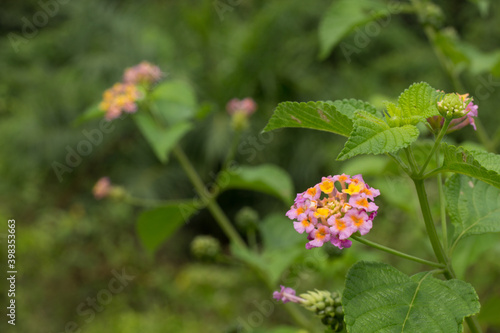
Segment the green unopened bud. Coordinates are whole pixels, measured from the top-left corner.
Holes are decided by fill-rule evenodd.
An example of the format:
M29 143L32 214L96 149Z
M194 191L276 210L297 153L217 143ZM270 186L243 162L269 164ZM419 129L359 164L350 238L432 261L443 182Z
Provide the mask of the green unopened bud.
M256 230L259 219L259 215L258 215L257 211L250 207L244 207L236 214L235 219L237 226L243 231Z
M466 113L467 104L468 100L467 100L462 96L458 94L454 93L450 93L445 95L443 99L437 103L438 109L441 115L447 118L459 118L463 117Z
M201 260L214 260L220 252L220 244L218 240L211 236L199 236L195 237L191 244L191 251L193 255L197 258Z
M242 111L237 111L232 115L231 120L231 124L232 128L236 131L241 131L249 127L249 116L246 112Z

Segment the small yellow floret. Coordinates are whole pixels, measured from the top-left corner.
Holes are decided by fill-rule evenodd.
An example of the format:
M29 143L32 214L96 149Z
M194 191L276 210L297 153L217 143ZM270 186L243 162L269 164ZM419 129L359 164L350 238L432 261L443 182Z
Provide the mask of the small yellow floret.
M329 194L333 191L334 187L334 182L329 179L325 179L320 185L320 188L325 194Z

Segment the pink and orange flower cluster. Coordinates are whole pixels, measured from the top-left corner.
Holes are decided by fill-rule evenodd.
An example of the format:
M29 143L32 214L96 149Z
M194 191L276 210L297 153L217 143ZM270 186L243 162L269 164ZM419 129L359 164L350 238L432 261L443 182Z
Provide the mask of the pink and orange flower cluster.
M321 182L301 193L297 194L294 204L286 214L293 222L295 230L300 233L307 233L309 242L305 245L307 249L322 246L326 241L341 249L350 247L352 243L348 238L357 231L363 236L372 229L372 222L377 213L378 207L372 200L380 194L379 190L369 187L364 181L361 175L350 176L343 174L334 176L323 177Z
M105 112L105 118L108 120L112 120L120 117L124 113L135 113L137 110L137 102L144 97L138 86L143 85L149 86L156 83L162 78L162 74L160 68L145 61L144 61L137 65L126 69L123 79L123 82L117 83L103 93L103 100L99 105L99 109Z

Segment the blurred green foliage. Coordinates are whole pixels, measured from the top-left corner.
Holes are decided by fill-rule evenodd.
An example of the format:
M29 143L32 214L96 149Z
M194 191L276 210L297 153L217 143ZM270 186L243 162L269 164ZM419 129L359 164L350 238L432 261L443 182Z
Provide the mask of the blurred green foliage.
M24 18L30 21L42 8L38 1L3 1L0 5L0 176L0 218L17 220L18 332L62 332L67 322L74 321L84 332L235 332L240 319L246 321L257 310L255 302L271 299L268 290L250 269L225 263L198 264L189 255L189 244L195 235L203 233L220 238L228 254L227 241L206 210L197 214L152 258L139 243L134 225L141 210L121 203L94 200L90 191L97 178L106 175L139 197L177 199L191 198L194 192L176 161L162 166L130 119L114 121L114 129L59 182L53 170L53 161L64 163L68 152L86 138L83 133L99 127L99 119L79 126L73 122L100 98L103 91L121 78L123 69L145 60L158 64L169 78L189 81L208 113L181 142L207 184L231 144L230 120L223 107L232 97L255 97L260 109L252 116L251 130L244 137L235 159L242 164L274 163L289 172L299 192L328 174L364 172L367 183L381 190L381 211L370 237L399 249L418 249L416 255L430 256L432 252L426 239L411 185L391 163L379 157L359 157L342 165L334 159L342 149L344 139L324 133L291 129L274 133L263 141L259 134L279 101L333 100L347 98L365 99L381 108L383 100L396 100L396 94L415 81L425 81L448 92L454 88L419 27L418 20L412 14L392 15L390 23L348 62L339 48L319 61L318 22L330 6L330 2L280 1L242 1L219 16L213 1L83 1L62 3L36 35L14 49L8 34L23 36ZM445 24L455 27L450 36L461 36L468 58L452 57L454 63L465 63L460 74L467 90L474 96L480 88L483 98L476 99L480 116L488 134L498 129L496 109L500 95L499 68L483 65L494 58L500 33L500 4L493 2L485 8L484 1L441 1L436 1L443 9ZM302 291L313 288L341 290L346 269L358 259L383 259L409 274L415 272L415 264L384 256L357 244L341 254L331 249L324 253L319 249L294 257L292 266L281 278ZM498 244L485 252L469 250L472 245L465 242L456 249L458 261L478 261L468 269L458 269L477 289L483 304L483 323L498 326L499 291L498 235L490 236ZM78 305L108 286L113 271L125 268L137 277L87 324L76 312ZM231 218L244 206L256 207L261 216L286 212L287 206L273 196L237 190L224 193L218 201ZM260 329L292 323L283 310L277 307L270 316L263 316ZM452 135L457 142L477 141L471 127ZM344 43L355 45L356 33L345 36ZM0 229L4 248L6 229ZM2 292L0 304L8 300ZM278 332L294 332L285 328Z

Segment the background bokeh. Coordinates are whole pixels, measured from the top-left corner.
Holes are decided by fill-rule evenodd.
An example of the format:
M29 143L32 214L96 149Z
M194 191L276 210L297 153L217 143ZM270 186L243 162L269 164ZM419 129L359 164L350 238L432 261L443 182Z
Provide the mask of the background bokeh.
M338 47L324 61L319 59L318 24L331 2L283 1L233 1L222 14L214 1L68 1L60 3L45 25L23 38L24 23L43 8L40 2L32 0L0 2L0 164L1 270L6 260L6 220L13 217L17 223L17 326L8 328L4 317L0 322L0 332L63 332L67 323L73 321L85 332L235 332L271 293L245 265L200 262L191 256L188 245L197 234L209 234L219 239L227 255L227 240L206 210L196 215L153 255L146 252L138 239L134 225L141 209L119 202L93 199L91 188L99 177L106 175L138 197L176 199L193 197L193 188L175 160L162 166L130 118L115 121L116 128L76 167L59 181L53 170L53 162L64 163L68 147L75 147L84 137L82 130L97 128L98 120L80 125L74 121L90 106L99 101L103 91L121 79L123 69L145 60L159 65L169 78L188 80L194 88L199 104L205 103L210 112L181 143L205 182L210 182L210 173L218 170L233 137L224 104L233 97L253 97L259 106L243 139L257 137L280 101L333 100L347 98L364 99L381 108L384 100L395 100L400 92L414 82L425 81L439 89L453 92L453 84L433 51L414 14L393 15L389 23L360 50L347 59ZM369 238L430 258L432 253L419 217L412 187L387 160L369 157L342 164L334 159L343 147L343 138L320 132L290 129L274 133L271 142L259 146L254 159L237 152L235 159L242 164L274 163L289 172L298 192L318 182L321 176L368 168L366 182L381 189L381 214ZM487 12L481 13L475 1L436 1L443 9L445 24L455 28L454 33L471 46L468 51L474 61L463 61L460 75L466 91L474 95L488 81L488 96L476 100L482 124L491 136L498 128L497 110L500 99L500 70L488 65L498 53L500 4L492 0ZM488 332L498 332L500 301L498 245L486 249L480 245L499 241L497 234L465 243L457 261L458 272L476 287L483 305L482 324L490 327ZM314 288L341 289L346 270L358 259L379 259L396 265L410 275L423 267L375 252L359 244L341 254L330 250L310 261L311 253L298 258L292 274L300 279L300 291ZM219 202L231 219L242 206L253 206L261 216L286 212L287 206L272 196L246 191L230 191L219 197ZM87 323L76 313L77 306L107 287L115 271L125 270L136 277ZM294 325L285 311L278 306L257 326L264 332L281 325ZM479 142L471 127L454 134L450 140L471 145ZM0 304L6 304L5 282L1 282ZM343 40L355 46L356 33ZM392 172L394 179L379 175Z

